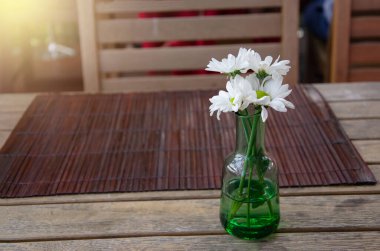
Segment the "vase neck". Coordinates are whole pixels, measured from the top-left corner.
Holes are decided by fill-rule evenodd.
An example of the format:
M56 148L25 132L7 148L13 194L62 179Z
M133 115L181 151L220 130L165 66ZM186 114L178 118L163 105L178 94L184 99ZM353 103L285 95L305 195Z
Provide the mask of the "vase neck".
M265 154L265 123L262 121L260 112L256 112L254 116L242 116L236 115L236 151L245 155L247 155L249 150L252 155L256 154L260 152Z

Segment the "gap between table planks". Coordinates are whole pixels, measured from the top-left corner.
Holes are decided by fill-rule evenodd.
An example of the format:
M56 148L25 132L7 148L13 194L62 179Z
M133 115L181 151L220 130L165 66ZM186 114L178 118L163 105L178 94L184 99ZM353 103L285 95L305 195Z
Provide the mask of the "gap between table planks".
M350 232L286 233L278 233L262 240L253 242L249 241L241 240L225 234L194 236L166 236L148 237L105 239L75 240L38 242L10 243L6 243L0 244L0 249L5 251L12 250L22 250L26 251L43 250L59 250L57 249L90 251L95 250L124 250L127 248L133 250L210 250L238 250L242 251L261 250L305 250L305 246L309 250L331 250L333 246L333 250L361 250L364 248L368 250L375 250L379 248L379 238L380 232L376 231L368 231L366 232Z
M219 199L195 199L190 200L139 201L129 202L112 202L42 205L4 206L0 207L0 215L7 215L0 218L0 242L82 239L113 238L155 236L164 236L218 234L222 234L224 230L220 227L219 216ZM281 202L282 217L279 230L280 233L327 232L380 231L380 195L331 195L327 196L308 196L282 197Z

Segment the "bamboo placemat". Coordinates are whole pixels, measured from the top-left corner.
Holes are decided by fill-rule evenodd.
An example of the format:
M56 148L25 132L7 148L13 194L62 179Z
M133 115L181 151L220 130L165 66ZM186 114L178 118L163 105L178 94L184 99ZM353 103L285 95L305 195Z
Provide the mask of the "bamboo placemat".
M63 95L45 95L36 97L23 116L0 152L0 197L18 197L66 194L171 190L216 189L221 187L221 172L225 156L233 150L235 142L235 122L233 114L223 115L221 122L208 116L209 99L217 91L194 91L192 92L172 92L129 94ZM280 185L284 187L376 183L375 178L341 129L337 120L326 103L314 88L308 87L305 93L301 87L296 87L290 97L297 107L285 114L271 111L267 125L267 144L268 150L277 162L280 169Z

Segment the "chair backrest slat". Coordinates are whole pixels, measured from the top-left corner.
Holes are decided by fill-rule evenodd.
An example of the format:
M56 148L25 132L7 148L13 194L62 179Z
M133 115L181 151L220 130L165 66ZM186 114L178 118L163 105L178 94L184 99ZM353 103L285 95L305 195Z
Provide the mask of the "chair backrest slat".
M227 16L194 17L176 18L160 18L152 21L152 19L128 19L100 20L98 23L98 38L100 43L141 42L166 41L170 40L193 41L199 40L238 39L268 37L281 37L281 13L269 13L267 14L235 15ZM265 30L261 25L266 22ZM246 32L250 30L255 30L255 32Z
M356 12L363 11L368 11L379 10L380 8L380 1L376 0L356 0L352 2L352 4L351 9Z
M335 1L334 6L334 15L332 27L331 60L330 78L331 82L346 82L369 81L380 81L380 15L380 1L374 0L347 0L343 1Z
M220 59L231 53L236 54L240 47L252 48L263 55L270 55L274 57L281 54L282 58L290 58L292 67L292 72L286 80L291 84L297 84L298 68L298 40L297 36L298 20L298 0L238 0L234 1L226 0L118 0L77 0L80 26L81 42L85 84L85 91L143 91L160 90L191 89L207 89L216 87L216 80L220 81L219 86L225 85L225 80L219 76L203 76L185 74L178 77L172 76L180 72L201 72L212 57ZM204 11L226 10L223 15L204 15ZM179 11L189 11L194 14L176 18L174 13ZM154 44L149 48L144 47L146 43ZM173 46L179 40L182 46ZM174 81L185 82L188 86ZM236 11L231 15L228 10ZM146 14L153 17L143 18ZM201 79L204 84L197 84Z
M157 71L166 71L174 69L179 70L185 70L200 69L204 67L211 57L220 58L225 57L230 51L238 51L241 46L249 48L251 47L257 49L255 50L264 55L269 54L274 56L280 54L280 43L269 43L260 45L252 44L226 45L212 46L192 46L169 48L152 48L144 50L136 49L126 49L122 50L116 49L112 49L102 50L100 53L100 66L102 72L139 72L156 70Z
M363 65L367 64L371 65L376 65L376 64L380 65L380 43L376 43L364 42L363 43L359 43L353 44L350 45L350 64L355 65Z
M220 74L214 75L195 75L187 77L179 76L172 76L169 78L166 76L155 76L154 78L145 76L130 77L120 78L108 78L103 81L104 84L103 89L104 92L116 92L120 91L120 86L123 86L123 91L135 91L141 89L141 86L143 86L145 91L168 90L192 90L197 89L201 90L206 86L213 89L220 87L221 83L226 83L226 77ZM124 83L128 83L127 85Z
M98 49L96 39L96 22L94 13L93 8L93 0L77 0L78 21L79 25L82 67L84 83L84 90L87 92L97 92L101 89L99 76L100 77L98 62Z
M375 38L380 37L380 16L360 16L356 17L352 17L351 20L351 37L354 38Z
M96 5L96 11L99 13L114 13L137 12L159 12L197 10L204 10L217 9L219 10L232 9L256 8L279 7L282 5L281 0L232 0L183 0L159 0L161 1L153 0L116 0L114 1L110 1L98 2Z

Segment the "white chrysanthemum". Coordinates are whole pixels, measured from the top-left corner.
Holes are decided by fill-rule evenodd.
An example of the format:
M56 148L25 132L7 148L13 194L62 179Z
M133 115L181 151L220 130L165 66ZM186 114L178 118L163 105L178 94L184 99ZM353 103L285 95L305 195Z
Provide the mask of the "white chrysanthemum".
M262 60L260 54L256 52L254 53L250 53L249 56L249 69L253 70L254 72L264 78L265 77L269 75L272 76L273 79L277 80L282 81L284 75L286 75L290 68L289 64L290 62L289 60L285 60L279 61L280 56L272 63L273 59L271 56L267 56L264 60Z
M210 99L211 103L210 110L210 115L211 117L216 110L217 112L217 117L219 121L221 112L232 112L230 111L236 112L241 111L247 108L251 104L257 102L256 91L252 89L252 87L249 81L239 75L236 76L236 77L227 82L226 86L227 92L223 91L219 91L219 95L215 96Z
M242 101L242 103L239 109L239 110L243 110L247 108L250 104L258 102L257 101L256 91L252 88L252 87L251 83L245 78L239 75L237 75L237 76L229 81L230 84L235 87L235 88L240 94Z
M260 80L257 78L256 74L250 74L250 75L246 77L246 79L250 84L252 88L253 91L256 92L256 96L255 94L256 99L253 103L256 105L267 105L270 101L270 97L266 95L262 95L262 92L260 92L260 88L261 88L260 84ZM269 78L268 76L264 81Z
M219 91L219 95L213 96L210 100L211 104L209 110L210 108L210 115L211 117L216 110L217 114L217 119L220 120L220 116L221 112L237 112L239 109L241 102L241 97L238 95L235 96L229 92L223 91Z
M214 58L212 58L212 59L207 66L206 70L209 71L218 72L226 74L233 74L235 75L241 73L246 73L248 69L249 64L248 62L248 58L251 51L250 49L248 50L244 48L240 48L239 52L237 57L231 54L229 54L227 58L222 59L222 61L219 61Z
M252 87L256 92L257 100L261 102L254 103L257 104L262 105L262 113L261 111L262 120L265 122L268 116L268 112L266 106L272 107L275 110L281 112L286 112L288 108L294 109L295 107L292 103L284 99L291 93L291 91L288 84L283 85L281 80L276 80L270 77L263 80L263 84L260 85L260 83L255 75L256 74L252 74L246 78L251 83Z

